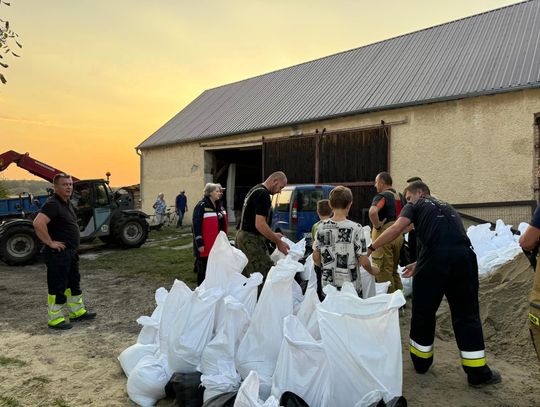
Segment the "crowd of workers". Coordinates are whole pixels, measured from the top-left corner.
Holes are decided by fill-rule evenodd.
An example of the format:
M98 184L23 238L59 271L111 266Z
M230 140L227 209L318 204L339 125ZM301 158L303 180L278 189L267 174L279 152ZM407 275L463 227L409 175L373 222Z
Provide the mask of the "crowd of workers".
M361 291L359 267L363 268L379 282L389 282L388 293L403 289L397 270L404 236L408 232L411 262L405 266L404 277L413 277L412 308L409 350L415 370L424 374L433 363L436 314L444 295L449 303L453 327L463 366L470 386L481 387L501 382L501 375L487 366L478 299L478 269L476 257L459 215L451 205L432 196L429 187L420 178L410 179L403 195L393 188L391 175L383 171L375 177L376 194L369 211L372 228L372 243L368 245L363 227L347 218L354 200L350 188L338 186L331 191L328 199L316 203L320 221L312 227L313 257L317 279L317 291L320 298L324 298L323 286L332 285L340 289L344 282L351 282ZM47 269L48 301L48 326L52 329L63 330L72 328L72 322L95 319L96 314L85 309L80 283L79 264L77 252L80 237L76 214L70 199L74 187L70 175L59 173L53 179L54 192L34 220L35 233L43 243ZM265 278L272 265L266 242L273 242L278 250L287 255L289 247L282 239L282 235L273 231L268 224L271 205L271 195L279 193L287 184L287 176L282 172L274 172L262 183L253 187L245 197L236 236L236 245L249 259L243 274L261 272ZM228 232L228 216L222 204L223 187L219 184L208 183L204 189L204 196L194 207L192 218L195 264L199 284L204 280L209 252L219 232ZM537 354L540 360L540 272L537 265L530 301L530 329ZM540 239L540 209L536 209L530 225L519 241L523 249L537 252ZM182 190L176 200L175 209L180 215L177 226L181 226L188 202ZM156 207L164 206L163 194L159 194ZM68 323L64 311L67 307Z

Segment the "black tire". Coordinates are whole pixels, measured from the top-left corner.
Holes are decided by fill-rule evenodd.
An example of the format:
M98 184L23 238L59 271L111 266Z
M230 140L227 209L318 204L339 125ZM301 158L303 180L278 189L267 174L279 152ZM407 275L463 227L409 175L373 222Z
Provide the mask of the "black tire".
M145 219L133 216L123 217L118 219L114 229L114 236L117 243L126 248L134 248L139 247L146 242L148 234L148 224Z
M4 233L0 242L0 256L6 264L16 266L21 266L33 262L36 258L40 249L40 243L32 227L28 225L19 225L11 227Z

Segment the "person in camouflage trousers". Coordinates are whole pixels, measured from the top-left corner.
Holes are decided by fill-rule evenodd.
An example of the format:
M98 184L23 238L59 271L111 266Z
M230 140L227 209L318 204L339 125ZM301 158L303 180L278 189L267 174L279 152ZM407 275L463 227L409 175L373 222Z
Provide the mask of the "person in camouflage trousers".
M271 194L279 193L287 183L287 176L282 172L274 172L262 183L255 186L248 192L244 201L239 229L236 238L236 245L248 257L248 263L242 274L248 276L255 272L260 272L265 278L273 263L270 258L265 242L266 239L272 241L281 252L287 254L289 248L287 244L281 240L282 235L272 231L268 224L271 205Z

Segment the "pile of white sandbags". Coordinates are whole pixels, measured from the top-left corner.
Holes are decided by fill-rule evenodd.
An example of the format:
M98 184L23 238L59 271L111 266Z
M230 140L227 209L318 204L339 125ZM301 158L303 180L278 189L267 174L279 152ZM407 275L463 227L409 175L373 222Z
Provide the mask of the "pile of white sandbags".
M317 295L312 263L300 264L304 243L294 247L290 255L279 259L269 272L258 302L256 289L263 279L259 272L247 279L241 273L247 262L245 255L230 245L225 234L220 233L210 254L205 282L193 292L182 282L176 280L169 294L162 288L156 292L157 307L151 317L142 317L138 320L143 326L138 342L121 353L119 359L128 379L127 389L130 399L141 406L151 406L165 396L164 388L174 372L190 373L200 371L205 401L220 394L238 390L235 407L277 407L284 391L291 391L304 399L311 407L340 406L366 406L383 398L386 402L401 394L402 384L401 346L398 310L405 302L402 292L378 295L367 299L359 298L355 288L348 282L340 292L332 287L326 287L327 298L321 303ZM299 272L310 281L305 296L293 278Z
M501 219L497 219L495 231L491 231L491 224L487 223L474 226L470 226L467 230L467 235L471 242L478 259L479 276L486 276L499 266L513 259L521 250L519 243L519 235L514 235L511 230L511 225L505 225ZM518 229L522 234L528 226L528 223L520 223Z

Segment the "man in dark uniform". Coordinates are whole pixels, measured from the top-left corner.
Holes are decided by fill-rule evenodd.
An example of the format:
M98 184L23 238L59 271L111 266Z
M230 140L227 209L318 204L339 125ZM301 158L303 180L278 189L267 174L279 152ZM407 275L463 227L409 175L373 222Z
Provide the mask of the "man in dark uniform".
M85 309L80 287L79 258L77 252L80 236L76 213L70 199L73 189L73 182L70 175L59 173L53 178L54 193L43 206L33 222L36 233L45 246L44 252L47 267L48 303L48 328L62 330L69 329L73 326L66 321L63 311L67 304L70 322L91 319L95 318L96 314L89 312Z
M488 367L485 356L483 335L479 312L478 297L478 272L477 261L459 215L451 205L430 196L428 186L419 180L410 184L405 190L408 203L401 212L399 219L370 245L368 254L400 235L413 222L420 245L420 251L417 262L412 264L404 274L405 277L415 276L413 283L412 314L410 336L410 354L417 373L425 373L432 364L436 317L436 313L444 294L449 303L455 337L461 354L462 366L468 377L468 384L473 387L480 387L501 382L501 375Z
M268 224L268 219L271 206L271 195L278 193L287 185L287 176L282 172L274 172L261 184L254 186L248 193L244 201L239 230L236 237L236 241L237 247L248 257L248 263L243 272L244 275L248 276L254 272L258 272L262 273L265 279L269 270L273 264L265 244L265 239L272 241L280 251L286 254L289 248L287 244L281 240L282 235L278 233L274 233Z

